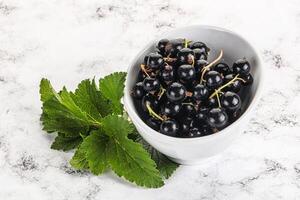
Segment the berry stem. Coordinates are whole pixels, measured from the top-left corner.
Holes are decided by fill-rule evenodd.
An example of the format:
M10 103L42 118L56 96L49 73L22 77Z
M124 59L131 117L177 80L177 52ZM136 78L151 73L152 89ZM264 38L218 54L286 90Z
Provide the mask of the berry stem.
M149 73L148 75L146 68L145 70L145 65L143 64L141 64L140 67L142 70L147 76L148 77L150 77Z
M218 93L216 93L218 103L219 108L221 108L220 98ZM214 91L216 92L216 90Z
M221 92L221 90L230 85L234 83L234 81L239 80L240 80L240 79L244 81L244 80L238 77L239 75L238 73L234 78L227 83L223 85L217 89L216 89L214 93L210 95L212 96L208 97L211 98L215 96L216 95Z
M188 46L188 41L189 40L185 39L184 40L185 44L184 42L184 47L187 48Z
M201 76L200 83L201 85L204 80L204 76L207 71L221 59L223 55L223 51L221 48L219 56L213 61L202 69L201 72L202 70Z
M236 80L240 80L245 83L247 82L243 79L238 77L237 79L236 77Z
M150 115L162 121L164 121L164 119L153 111L153 110L148 103L146 106Z
M160 91L158 95L158 99L160 100L164 93L165 93L166 89L164 89L161 85L160 90Z

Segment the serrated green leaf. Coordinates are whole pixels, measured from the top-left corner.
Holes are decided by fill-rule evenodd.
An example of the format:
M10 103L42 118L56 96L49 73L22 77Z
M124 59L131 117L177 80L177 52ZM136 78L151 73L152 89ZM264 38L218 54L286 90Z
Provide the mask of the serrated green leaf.
M126 138L118 138L114 137L110 139L109 146L109 163L112 169L118 176L123 177L129 181L137 184L138 185L151 188L155 188L160 187L164 185L164 183L160 175L158 169L157 171L155 162L151 159L149 154L143 149L141 145L130 140Z
M98 175L104 172L108 167L108 160L107 156L108 156L107 152L109 147L109 137L105 135L100 131L102 130L96 130L98 131L93 131L90 136L86 137L81 145L81 147L86 153L86 158L88 162L89 168L93 174Z
M50 81L44 78L43 78L40 83L40 91L41 101L44 102L50 99L54 96L57 96L57 94L53 88L52 87Z
M85 149L81 147L81 144L76 151L74 155L70 161L71 166L76 169L80 170L87 169L89 168L87 159L86 158L86 151Z
M150 153L151 157L155 162L160 173L165 179L168 179L174 172L179 166L180 165L176 163L167 158L167 157L158 151L149 144L140 136L136 138L136 141L142 144L145 150Z
M124 85L125 78L126 74L125 72L117 72L109 75L100 80L100 90L103 95L112 102L113 106L114 113L118 114L122 114L123 108L123 107L120 101L123 95Z
M52 149L59 150L67 151L76 148L82 141L82 137L78 136L74 137L69 137L62 133L58 133L58 134L51 146Z
M123 118L123 117L115 115L108 115L108 116L102 119L101 121L102 127L105 133L106 134L112 137L114 136L118 136L126 137L126 136L134 131L134 127L132 123L131 123L126 119Z
M77 105L83 110L94 118L94 119L99 120L103 117L106 116L112 112L112 106L109 100L106 99L101 93L98 89L93 78L92 82L88 79L81 81L74 93L71 94L76 104Z
M43 130L50 132L55 132L55 131L63 133L69 137L74 137L79 136L80 133L84 133L88 132L90 126L94 126L99 124L95 119L80 109L76 104L72 98L70 93L64 88L59 94L55 92L51 85L49 81L45 79L42 79L40 84L41 88L40 89L41 99L44 101L42 110L44 111L41 116L41 120L43 125Z

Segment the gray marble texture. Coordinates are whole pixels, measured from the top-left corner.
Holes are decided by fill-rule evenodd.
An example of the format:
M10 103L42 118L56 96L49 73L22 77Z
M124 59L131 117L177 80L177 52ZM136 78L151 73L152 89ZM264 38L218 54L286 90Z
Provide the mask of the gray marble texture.
M300 199L300 19L300 0L283 1L251 0L244 1L236 0L217 1L213 0L157 1L133 0L0 0L0 200L109 200L113 199L174 200L253 200L268 199L277 200L281 199L292 200ZM64 85L73 90L80 80L93 77L98 78L115 71L125 71L131 60L146 43L161 33L175 28L194 24L205 24L219 26L232 30L242 35L255 45L261 54L267 74L262 98L246 128L233 145L217 157L197 166L181 166L161 189L148 189L140 188L126 182L109 172L101 176L95 176L88 173L74 171L67 162L73 154L56 151L49 148L53 138L42 131L39 119L41 113L38 89L39 80L44 76L51 80L55 88L59 89Z

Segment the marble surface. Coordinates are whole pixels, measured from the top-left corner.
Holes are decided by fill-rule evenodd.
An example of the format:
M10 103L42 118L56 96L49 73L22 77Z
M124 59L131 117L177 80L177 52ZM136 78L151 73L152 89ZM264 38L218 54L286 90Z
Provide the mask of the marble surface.
M86 200L101 199L106 200L115 199L198 200L285 199L289 200L300 199L300 67L299 63L300 53L300 2L296 0L283 1L251 0L244 1L234 0L219 1L209 0L162 1L130 0L44 0L0 0L0 200ZM42 131L39 119L41 112L38 91L38 83L43 76L49 78L57 89L65 85L72 90L81 79L93 77L100 77L115 71L124 71L137 52L149 41L161 33L174 28L194 24L206 24L224 27L240 33L258 48L262 56L267 75L262 98L252 118L244 131L231 147L217 157L197 166L181 166L161 189L143 189L127 183L109 172L99 177L86 173L79 173L70 168L68 161L72 153L65 153L49 149L53 137L48 136Z

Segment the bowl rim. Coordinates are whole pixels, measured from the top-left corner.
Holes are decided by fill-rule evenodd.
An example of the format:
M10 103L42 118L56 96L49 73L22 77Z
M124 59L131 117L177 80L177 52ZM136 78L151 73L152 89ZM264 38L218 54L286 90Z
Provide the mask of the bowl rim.
M148 43L134 58L130 64L127 70L127 74L125 83L124 94L124 107L133 123L137 126L137 124L144 129L144 133L140 133L141 135L146 134L150 137L162 141L178 142L183 143L195 141L212 140L218 137L220 137L230 133L229 129L233 129L244 120L248 117L250 113L257 104L262 92L263 85L264 79L264 71L262 65L262 61L260 55L255 47L254 47L242 36L230 30L223 28L215 26L205 25L193 25L191 26L186 26L178 28L165 32L161 34L153 40ZM156 41L161 38L164 34L178 31L186 29L190 29L192 28L198 28L215 30L229 33L241 39L251 48L252 48L257 58L257 66L259 66L260 78L258 82L257 89L254 94L253 98L249 105L242 115L233 123L229 125L217 133L205 136L192 138L181 138L165 135L149 127L138 115L134 110L133 106L130 106L129 101L132 101L130 95L130 88L128 88L130 76L129 72L133 68L136 61L143 53L146 50Z

